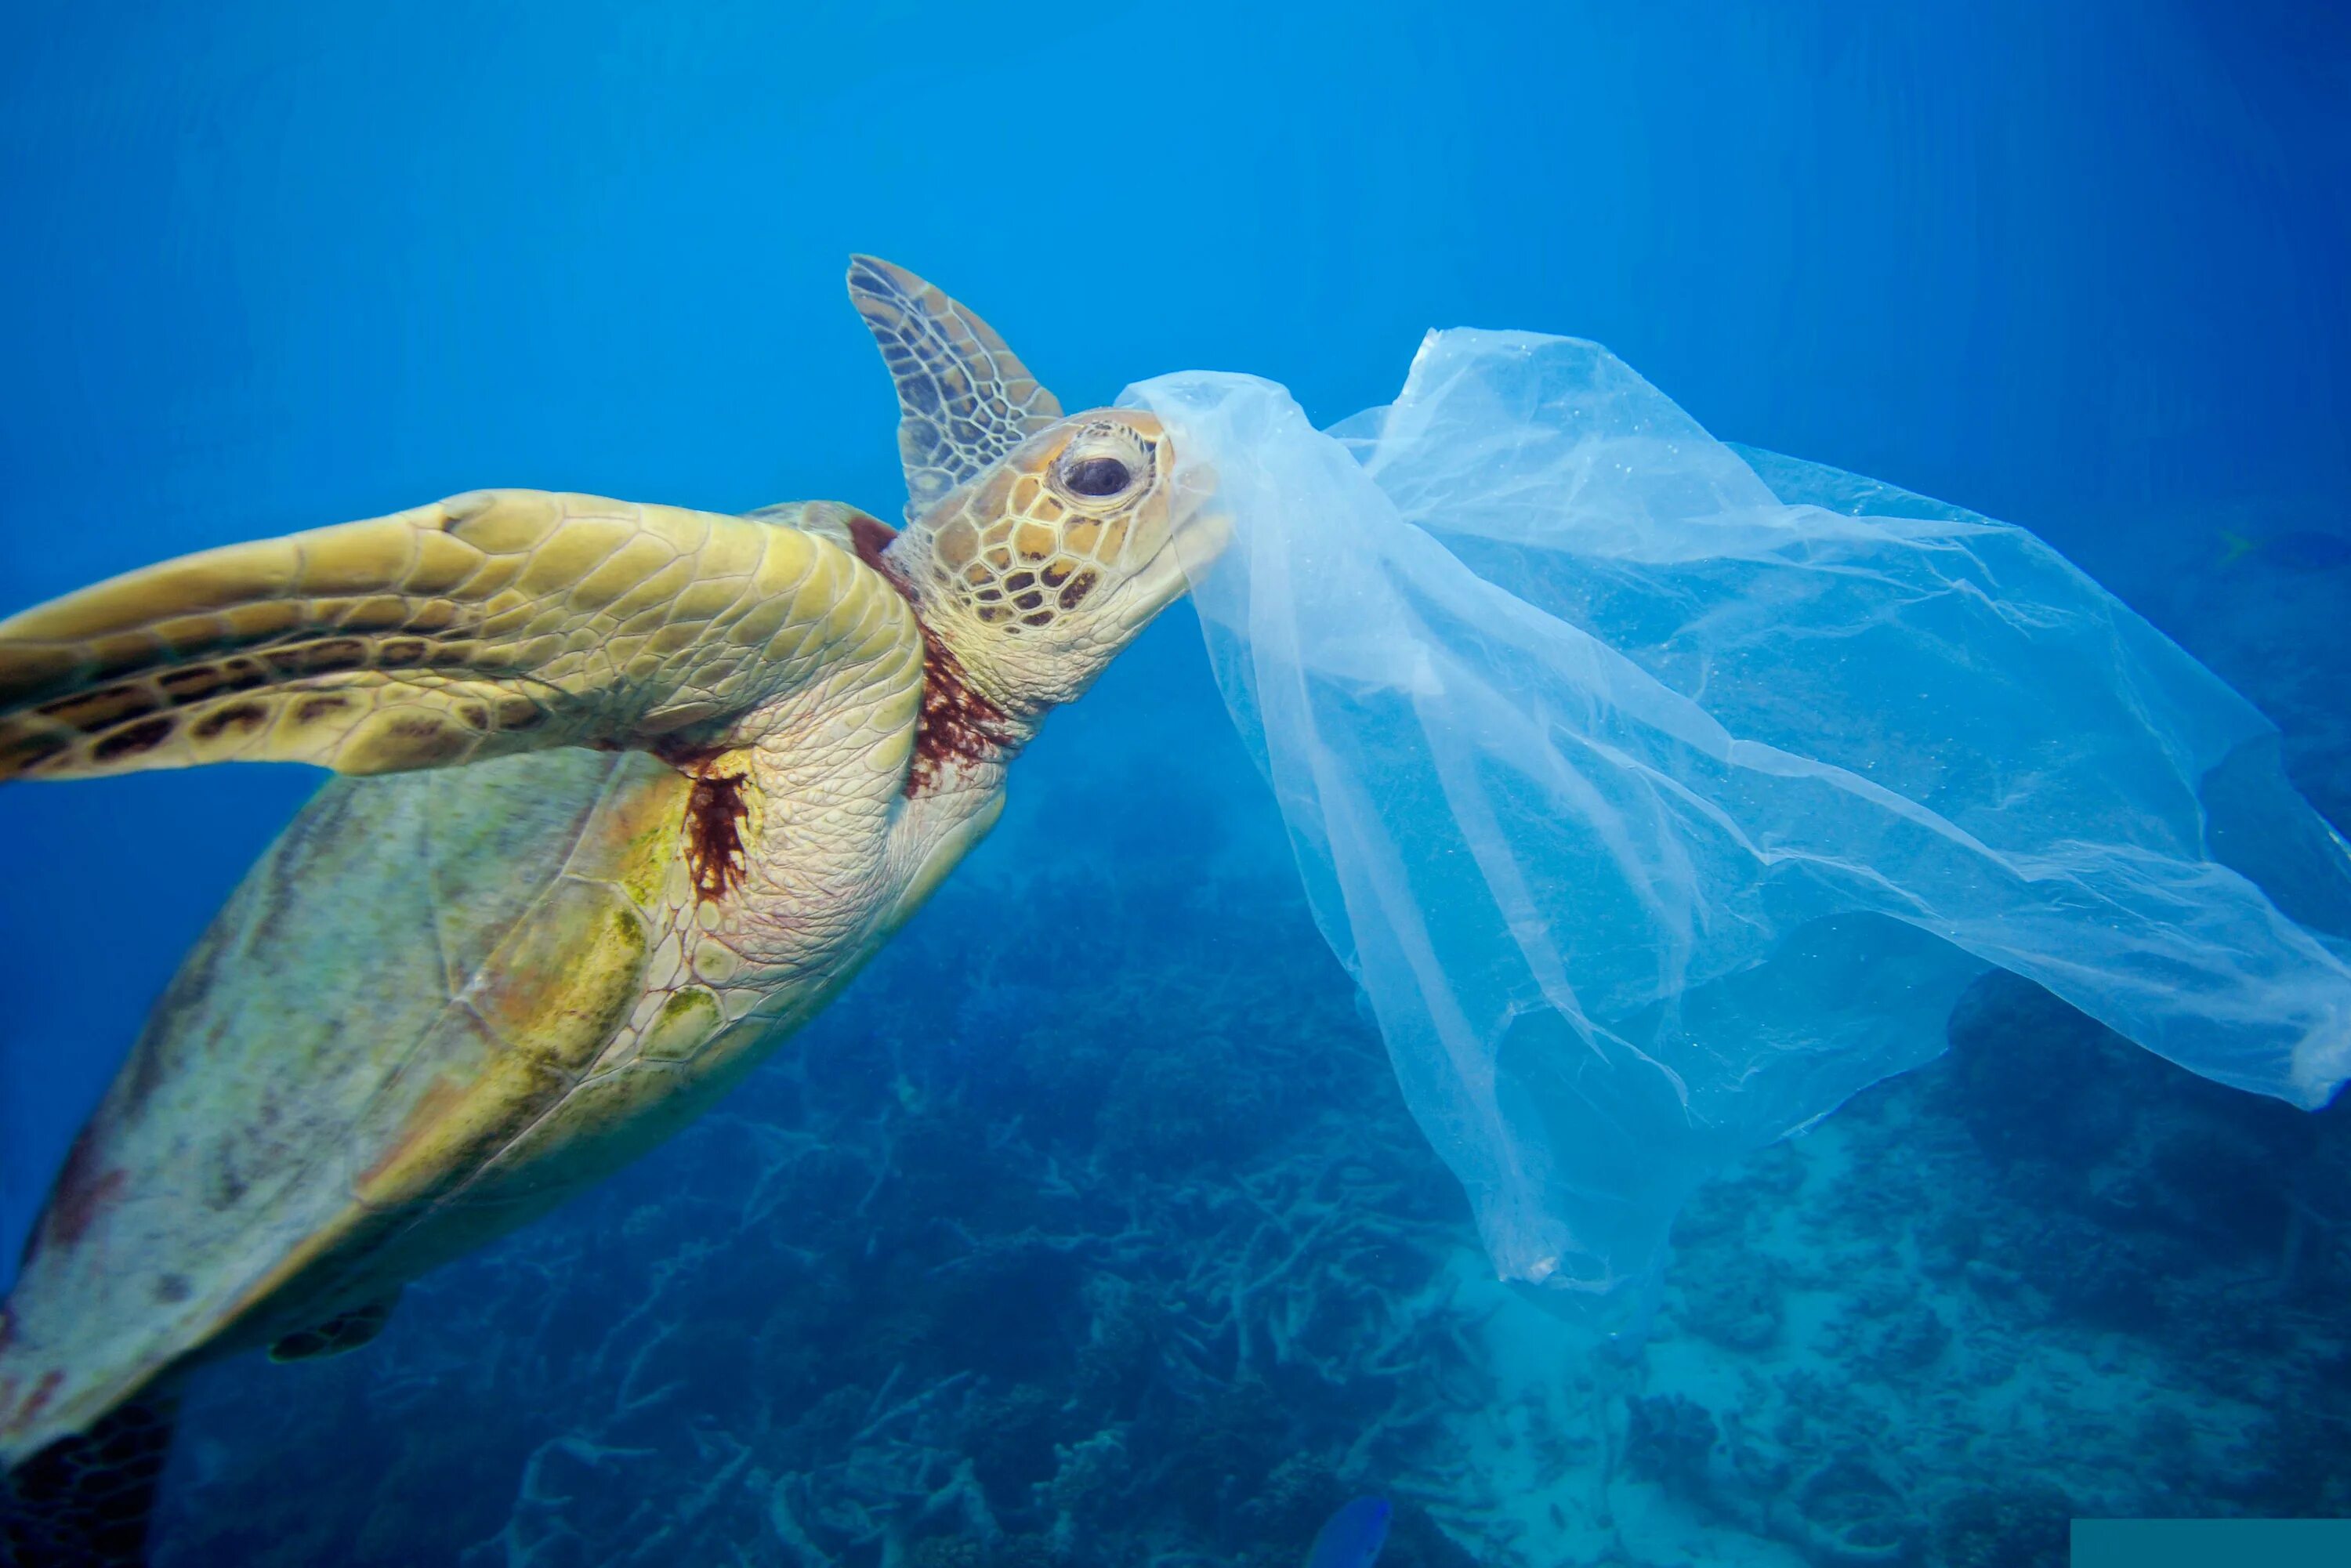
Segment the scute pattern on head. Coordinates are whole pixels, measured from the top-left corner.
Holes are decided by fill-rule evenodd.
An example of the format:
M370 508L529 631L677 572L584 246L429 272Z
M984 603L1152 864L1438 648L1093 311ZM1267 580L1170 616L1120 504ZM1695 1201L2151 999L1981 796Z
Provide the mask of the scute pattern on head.
M1107 664L1186 584L1173 545L1179 521L1170 439L1154 415L1105 408L1072 416L1031 437L895 538L879 563L915 605L928 637L952 653L973 691L1009 716L1030 719L1079 696Z
M956 762L1001 761L1015 748L1003 737L1082 694L1110 661L1187 585L1175 540L1183 531L1193 565L1207 561L1219 547L1213 524L1202 530L1196 475L1178 497L1174 452L1165 429L1149 413L1105 408L1057 418L1059 405L978 316L910 274L868 256L852 257L848 287L895 377L902 412L901 444L910 497L906 529L893 538L855 538L858 553L908 598L921 621L925 646L925 743L933 775L914 781L919 792Z
M1125 423L1102 418L1077 426L1058 460L1040 471L1011 466L980 487L933 538L931 573L936 587L967 600L977 621L1012 632L1050 625L1061 612L1076 610L1103 580L1124 565L1136 518L1131 507L1117 504L1129 491L1146 491L1155 475L1156 449ZM1081 464L1114 464L1128 479L1110 499L1079 495L1063 478Z

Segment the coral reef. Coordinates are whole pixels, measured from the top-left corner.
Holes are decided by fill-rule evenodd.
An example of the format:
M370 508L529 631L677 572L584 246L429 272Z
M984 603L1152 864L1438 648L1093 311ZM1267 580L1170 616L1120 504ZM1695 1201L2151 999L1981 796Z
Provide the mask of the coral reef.
M1155 759L1064 760L990 846L827 1015L703 1124L559 1215L413 1287L379 1342L332 1361L211 1368L193 1388L158 1537L160 1568L310 1563L528 1568L684 1563L942 1568L1194 1568L1296 1564L1332 1508L1373 1490L1398 1502L1387 1567L1982 1568L2060 1563L2070 1516L2351 1513L2351 1109L2308 1115L2198 1081L2115 1039L2027 985L1993 976L1962 1001L1945 1059L1886 1084L1698 1193L1654 1314L1617 1336L1493 1283L1455 1187L1406 1116L1379 1043L1309 918L1262 802L1228 771L1170 782ZM1170 806L1151 821L1112 811L1084 849L1061 831L1149 779ZM2304 750L2303 766L2339 779L2340 758Z
M1401 1110L1376 1040L1295 901L1267 894L1217 905L1067 874L1020 888L1024 922L1089 933L1087 972L1050 991L991 966L964 934L989 924L989 898L949 894L889 957L900 983L864 986L718 1114L563 1215L418 1285L371 1354L293 1369L263 1396L259 1368L224 1368L199 1390L162 1537L161 1563L444 1562L541 1568L592 1563L1286 1563L1299 1560L1332 1507L1414 1469L1446 1416L1488 1396L1447 1261L1467 1241L1458 1197ZM1466 1561L1407 1504L1384 1560L1407 1565Z

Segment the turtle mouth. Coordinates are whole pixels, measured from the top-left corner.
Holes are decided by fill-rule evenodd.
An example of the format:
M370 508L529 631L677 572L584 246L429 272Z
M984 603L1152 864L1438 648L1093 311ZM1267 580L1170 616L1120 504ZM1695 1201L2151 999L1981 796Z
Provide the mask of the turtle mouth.
M1235 521L1232 512L1218 501L1217 475L1211 466L1204 462L1192 464L1183 471L1167 547L1176 552L1187 580L1196 582L1214 566L1232 539Z
M1217 503L1215 474L1204 464L1191 464L1182 469L1177 487L1169 501L1170 523L1159 549L1131 576L1121 609L1129 626L1137 630L1185 594L1213 567L1233 538L1233 515Z

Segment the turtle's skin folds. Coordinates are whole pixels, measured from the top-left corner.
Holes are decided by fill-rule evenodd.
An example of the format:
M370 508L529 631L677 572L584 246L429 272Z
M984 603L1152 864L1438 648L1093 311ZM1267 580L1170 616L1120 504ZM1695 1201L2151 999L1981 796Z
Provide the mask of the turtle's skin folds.
M28 1561L134 1561L173 1375L197 1359L266 1344L282 1358L337 1353L373 1337L403 1282L542 1213L679 1128L826 1003L996 821L1008 764L1052 706L1073 698L1185 584L1177 556L1213 549L1216 530L1176 494L1172 444L1148 414L1061 412L985 323L903 270L858 257L850 287L898 383L910 503L904 533L851 507L817 502L730 517L538 492L482 492L390 517L192 556L117 579L0 622L0 777L63 778L230 759L310 760L339 771L256 864L184 963L59 1176L0 1319L0 1456L20 1495L0 1546Z

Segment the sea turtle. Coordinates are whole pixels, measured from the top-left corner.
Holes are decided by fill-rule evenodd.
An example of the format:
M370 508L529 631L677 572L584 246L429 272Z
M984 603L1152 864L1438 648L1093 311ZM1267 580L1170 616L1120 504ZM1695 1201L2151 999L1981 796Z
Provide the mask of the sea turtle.
M549 1209L695 1117L830 999L998 820L1008 765L1052 707L1075 698L1186 584L1178 552L1213 549L1223 525L1178 489L1170 439L1150 414L1105 409L1068 417L985 322L910 273L858 256L849 287L896 382L908 501L904 531L836 502L786 504L736 517L538 491L480 491L389 517L204 552L131 573L0 622L0 778L59 779L234 759L316 762L338 771L260 860L190 954L58 1175L0 1319L0 1470L14 1469L9 1540L33 1561L136 1562L169 1425L169 1385L191 1363L259 1345L287 1358L338 1352L374 1336L404 1282Z

